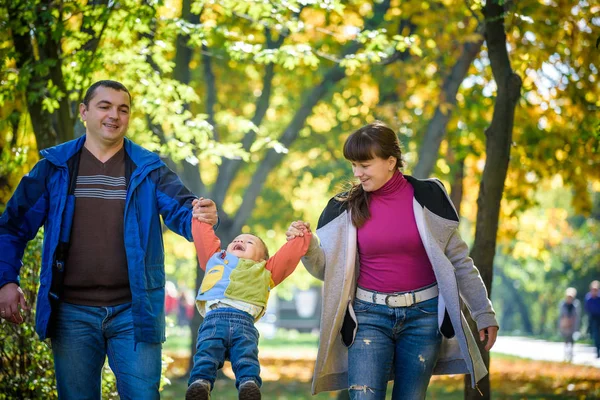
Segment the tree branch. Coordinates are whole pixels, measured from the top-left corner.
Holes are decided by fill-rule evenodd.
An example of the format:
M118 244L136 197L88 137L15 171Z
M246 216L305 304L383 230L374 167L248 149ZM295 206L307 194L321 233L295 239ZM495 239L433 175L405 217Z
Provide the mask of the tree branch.
M213 200L218 204L222 204L225 198L227 191L242 165L243 160L223 159L223 163L219 169L219 173L213 193ZM275 73L274 71L275 67L275 63L268 63L265 67L265 72L263 78L263 85L261 93L256 102L254 115L251 122L256 126L260 126L269 107L272 90L272 84ZM277 40L273 40L270 28L265 27L265 32L267 47L269 49L277 49L281 47L286 36L280 33ZM242 148L248 152L256 137L256 131L250 130L245 135L242 141Z
M206 86L206 112L208 116L207 119L208 122L213 128L214 141L220 141L220 137L218 131L215 119L215 110L217 102L217 96L216 81L211 62L211 57L205 54L208 52L208 47L204 44L202 44L202 49L203 53L202 60L203 69Z
M426 128L422 144L419 149L418 161L413 172L414 176L421 179L429 177L433 170L438 157L439 149L441 143L446 133L447 124L451 116L451 110L456 104L456 95L460 86L464 80L471 64L479 52L483 43L483 37L475 42L464 42L461 54L443 83L437 106L433 117L429 122ZM476 32L483 33L483 24L477 28Z
M100 42L105 31L108 25L113 8L115 6L116 2L109 4L109 0L90 0L87 4L96 7L100 5L107 8L103 14L103 20L101 29L97 36L94 36L94 29L90 26L97 22L89 17L84 15L81 30L91 36L89 40L82 46L81 50L86 50L91 52L87 65L82 65L80 71L81 75L86 76L92 71L84 71L92 63L99 47ZM84 89L83 87L78 90L78 103L82 102L84 95ZM79 104L75 104L76 107Z
M181 176L180 176L184 184L194 193L198 195L202 194L206 192L206 188L202 180L199 167L198 165L193 165L185 161L180 164L183 170ZM147 118L147 122L152 132L159 137L160 140L163 145L167 142L162 126L153 122L148 116ZM161 75L164 73L152 58L151 54L146 55L146 61L151 65L153 69ZM154 33L157 31L151 27L148 33L143 34L144 37L150 40L150 44L154 42ZM176 164L170 157L167 162L173 170ZM146 3L150 7L156 12L156 8L152 4ZM190 145L194 145L193 141Z
M306 120L311 114L313 108L335 84L345 77L345 70L338 65L334 65L325 75L320 84L312 89L278 141L288 148L297 139L299 132ZM256 204L256 200L264 185L268 175L284 156L284 154L270 149L256 171L247 190L242 203L235 216L231 228L230 234L239 232L250 216ZM375 3L373 16L365 21L365 29L369 30L374 29L381 24L386 13L390 6L390 0L385 0L380 3ZM342 51L343 56L355 53L360 47L360 43L352 42Z
M391 56L383 60L379 65L389 65L397 61L405 61L411 56L410 52L407 48L406 50L400 51L396 50ZM415 25L409 18L407 19L402 19L398 25L398 29L397 31L400 36L406 27L409 29L409 35L413 34L417 27L416 23Z

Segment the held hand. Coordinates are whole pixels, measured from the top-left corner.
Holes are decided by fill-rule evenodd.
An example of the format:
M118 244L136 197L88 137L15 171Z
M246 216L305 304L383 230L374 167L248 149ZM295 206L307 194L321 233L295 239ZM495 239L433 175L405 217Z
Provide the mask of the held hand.
M197 199L192 202L193 208L193 218L195 218L202 222L207 223L211 225L215 225L218 221L217 210L216 204L212 200L201 197L202 198Z
M482 329L479 331L480 337L480 341L484 342L486 335L487 337L487 342L485 348L486 351L490 351L490 350L493 346L495 342L497 337L498 327L496 326L489 326L489 327Z
M286 239L287 241L291 240L296 237L302 237L306 233L310 232L310 223L299 220L292 222L290 226L286 232Z
M5 319L10 322L16 324L21 324L24 320L19 307L20 306L21 310L29 310L23 293L20 287L14 283L8 283L0 289L0 318Z

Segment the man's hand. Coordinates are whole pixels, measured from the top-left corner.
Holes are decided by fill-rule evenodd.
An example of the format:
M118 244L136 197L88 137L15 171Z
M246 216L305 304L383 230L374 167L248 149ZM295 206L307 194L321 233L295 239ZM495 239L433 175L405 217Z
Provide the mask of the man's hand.
M0 318L5 319L11 323L20 324L24 321L21 311L29 310L23 293L20 287L14 283L9 283L0 288Z
M215 225L218 221L217 210L216 204L212 200L201 197L202 198L197 199L192 202L193 208L193 218L195 218L202 222L207 223L211 225Z
M479 331L480 337L480 341L484 342L486 334L487 336L487 342L485 348L486 351L490 351L495 342L497 337L497 333L499 328L496 326L489 326Z
M298 220L300 221L293 221L290 226L286 232L286 240L289 241L296 237L302 237L306 233L310 232L310 223Z

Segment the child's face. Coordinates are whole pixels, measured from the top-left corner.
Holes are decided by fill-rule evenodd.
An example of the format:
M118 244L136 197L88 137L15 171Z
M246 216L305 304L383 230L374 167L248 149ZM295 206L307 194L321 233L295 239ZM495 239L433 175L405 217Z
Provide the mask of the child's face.
M256 261L264 260L266 252L262 243L256 236L249 234L241 234L234 239L227 247L227 252L231 253L240 258L250 259Z

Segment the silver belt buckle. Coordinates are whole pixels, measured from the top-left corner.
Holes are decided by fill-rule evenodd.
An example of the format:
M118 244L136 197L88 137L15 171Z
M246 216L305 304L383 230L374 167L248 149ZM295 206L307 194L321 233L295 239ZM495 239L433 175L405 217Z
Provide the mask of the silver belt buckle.
M389 307L393 308L402 307L408 307L412 306L415 302L413 301L413 297L411 292L407 292L409 293L405 293L396 295L387 295L385 299L385 304ZM403 297L405 301L405 305L404 306L398 305L394 305L390 304L389 299L392 298L400 298L398 297Z
M385 300L385 305L392 308L396 308L398 306L393 305L392 306L389 302L390 297L391 298L396 296L389 295L386 295Z

